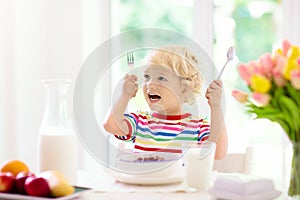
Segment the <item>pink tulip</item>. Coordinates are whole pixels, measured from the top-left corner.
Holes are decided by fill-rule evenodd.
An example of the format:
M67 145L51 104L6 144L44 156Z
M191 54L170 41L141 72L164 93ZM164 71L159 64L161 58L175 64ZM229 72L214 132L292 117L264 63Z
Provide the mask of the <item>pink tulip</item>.
M243 79L249 86L250 82L251 73L248 71L247 66L246 64L240 64L237 69L238 69L238 71L242 79Z
M263 93L253 92L252 94L252 98L256 101L255 102L259 104L259 106L265 106L269 104L271 98L269 94Z
M232 96L239 102L241 103L245 103L248 99L248 94L245 92L237 90L233 90L232 92Z
M286 56L288 51L291 46L291 43L287 40L283 40L282 45L282 47L283 55Z
M293 70L291 73L291 83L294 88L298 90L300 90L300 69L296 69L298 70Z
M249 85L250 85L250 80L252 75L255 74L259 75L263 75L263 70L259 67L258 63L254 61L250 61L249 63L245 64L240 64L238 67L238 71L242 79Z
M279 54L276 54L274 57L275 64L277 68L278 68L278 67L282 69L286 62L287 58Z
M282 86L282 84L280 84L280 82L283 83L283 81L279 81L284 77L282 77L283 75L284 69L286 65L287 61L287 58L280 55L275 55L275 61L276 65L273 69L273 76L276 76L273 78L275 78L279 79L278 86Z
M285 86L286 82L286 81L282 75L281 71L277 70L279 69L274 69L273 74L273 78L275 83L278 87L282 87Z
M273 68L275 67L275 64L272 58L270 53L267 53L263 55L259 58L260 67L262 70L263 74L269 77L270 76L271 76Z
M259 62L253 61L249 61L247 68L247 70L248 70L250 74L258 74L263 75L264 73L264 71L260 66Z

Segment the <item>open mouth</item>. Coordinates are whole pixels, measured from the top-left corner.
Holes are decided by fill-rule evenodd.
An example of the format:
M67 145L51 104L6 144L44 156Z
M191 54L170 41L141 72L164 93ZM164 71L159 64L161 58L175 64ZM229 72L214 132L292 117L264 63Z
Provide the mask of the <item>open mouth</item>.
M161 98L162 97L156 94L148 94L148 95L150 102L154 103L158 102Z

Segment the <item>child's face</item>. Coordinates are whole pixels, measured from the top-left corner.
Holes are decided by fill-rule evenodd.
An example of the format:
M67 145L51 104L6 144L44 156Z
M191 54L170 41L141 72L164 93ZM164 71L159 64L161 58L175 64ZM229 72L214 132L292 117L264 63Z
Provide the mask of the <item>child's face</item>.
M180 77L177 76L170 68L162 66L153 66L149 65L146 69L144 73L144 79L143 92L146 100L151 110L155 111L162 114L171 115L181 114L181 106L183 101L184 95L184 86Z

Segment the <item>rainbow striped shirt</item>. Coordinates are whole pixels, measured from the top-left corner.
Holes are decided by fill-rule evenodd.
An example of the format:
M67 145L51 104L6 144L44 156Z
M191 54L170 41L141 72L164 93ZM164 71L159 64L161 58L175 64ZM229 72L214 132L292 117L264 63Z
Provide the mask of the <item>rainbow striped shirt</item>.
M201 142L207 140L209 135L210 130L210 126L209 121L207 117L200 116L196 117L188 113L181 115L175 115L169 116L156 113L151 114L143 112L125 114L126 120L129 130L128 135L124 136L116 136L119 140L134 141L134 152L156 151L161 152L182 153L183 148L187 147L191 142L196 141Z

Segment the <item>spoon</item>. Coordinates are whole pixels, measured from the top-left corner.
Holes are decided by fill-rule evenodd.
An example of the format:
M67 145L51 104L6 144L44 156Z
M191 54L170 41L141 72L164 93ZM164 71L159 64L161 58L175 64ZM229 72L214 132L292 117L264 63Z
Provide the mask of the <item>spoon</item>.
M228 62L232 60L234 56L234 49L235 48L231 47L227 50L227 60L218 76L217 80L218 79L220 79L223 72Z

